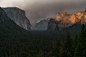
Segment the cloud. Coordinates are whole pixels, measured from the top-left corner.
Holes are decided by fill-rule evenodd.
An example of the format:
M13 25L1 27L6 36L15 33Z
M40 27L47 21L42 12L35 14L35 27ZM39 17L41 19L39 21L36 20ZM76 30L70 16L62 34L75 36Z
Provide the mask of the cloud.
M36 23L37 20L41 20L48 17L55 17L58 12L64 12L65 11L70 13L80 11L84 9L85 8L86 8L85 4L86 6L86 1L84 0L0 0L0 6L10 6L8 7L16 6L26 11L26 16L28 17L32 24Z
M75 12L77 12L83 10L85 8L86 8L85 4L86 6L86 3L82 1L64 1L66 2L60 1L54 1L56 2L51 2L43 3L39 2L41 3L37 3L33 4L30 8L26 8L30 6L28 6L25 8L24 8L27 13L26 14L28 18L32 21L34 20L37 21L37 20L49 17L53 17L57 15L58 12L64 12L65 11L70 13Z

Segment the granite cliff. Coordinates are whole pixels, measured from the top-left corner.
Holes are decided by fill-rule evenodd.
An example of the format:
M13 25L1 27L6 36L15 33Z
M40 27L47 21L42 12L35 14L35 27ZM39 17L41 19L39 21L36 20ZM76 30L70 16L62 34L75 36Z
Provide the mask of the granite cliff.
M9 18L13 20L16 24L23 28L27 30L32 30L33 28L30 23L29 19L25 16L25 11L22 10L16 7L6 7L8 8L3 8L3 9L6 13Z
M42 20L38 20L35 26L34 25L34 30L47 30L48 22L49 22L51 18L54 19L56 18L53 17L49 18L47 18Z
M26 30L17 25L13 20L9 18L4 10L0 7L0 35L6 34L4 35L11 33L9 34L19 33L23 33L27 34L30 33Z
M63 12L58 12L55 19L52 19L49 21L47 30L49 31L53 31L62 30L64 28L66 28L72 26L74 24L80 23L81 24L86 24L86 9L83 10L75 13L70 13L72 14L65 12L61 13Z

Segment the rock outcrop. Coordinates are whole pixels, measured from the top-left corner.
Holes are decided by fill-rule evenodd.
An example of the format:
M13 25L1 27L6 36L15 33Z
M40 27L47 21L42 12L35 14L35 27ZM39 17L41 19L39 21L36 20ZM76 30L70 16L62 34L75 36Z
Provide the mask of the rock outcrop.
M57 25L55 24L59 22L56 22L56 20L52 19L51 19L50 20L48 23L48 24L47 30L49 31L53 31L57 29L55 29Z
M38 20L35 26L34 25L34 30L47 30L48 23L50 20L50 19L54 18L52 19L56 19L53 17L51 18L47 18L42 20Z
M25 11L22 10L16 7L6 7L8 8L3 8L3 9L7 14L7 16L11 19L18 25L23 28L27 30L32 30L33 28L30 23L29 20L25 15Z
M4 10L0 7L0 32L1 36L3 34L9 34L9 33L12 34L19 33L30 34L28 31L22 28L16 24L13 20L9 18ZM11 35L9 35L9 36L10 36Z
M71 13L71 14L66 12L62 13L63 12L58 12L58 14L57 14L55 19L49 21L47 30L50 31L63 30L61 29L66 28L73 25L74 24L80 23L81 24L86 24L86 9L85 9L81 11L76 13Z

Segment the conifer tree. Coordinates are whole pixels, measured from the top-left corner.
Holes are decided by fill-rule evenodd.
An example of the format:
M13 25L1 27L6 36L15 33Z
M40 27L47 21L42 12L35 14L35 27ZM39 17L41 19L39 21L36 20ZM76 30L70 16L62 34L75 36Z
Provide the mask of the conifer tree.
M68 52L72 51L71 50L72 44L72 40L70 36L70 33L67 31L66 39L65 44L65 48L67 51Z
M78 35L75 35L74 42L74 49L75 49L78 43Z
M79 40L75 49L74 56L75 57L83 57L85 55L82 55L86 53L83 53L86 48L85 47L85 42L86 36L85 29L85 25L83 24L81 28L81 30L79 36Z
M61 40L61 44L60 51L59 57L61 57L63 52L63 42Z

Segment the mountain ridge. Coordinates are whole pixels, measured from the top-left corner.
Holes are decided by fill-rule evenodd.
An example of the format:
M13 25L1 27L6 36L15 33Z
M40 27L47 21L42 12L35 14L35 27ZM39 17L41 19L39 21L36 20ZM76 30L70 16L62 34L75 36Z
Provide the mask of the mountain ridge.
M63 30L61 29L66 28L73 25L73 24L77 24L76 23L81 21L81 24L86 24L86 8L84 9L81 11L79 11L75 13L70 13L72 14L65 12L58 12L55 19L54 19L50 21L49 21L47 30L50 31L55 31L57 26L59 29L56 30Z

